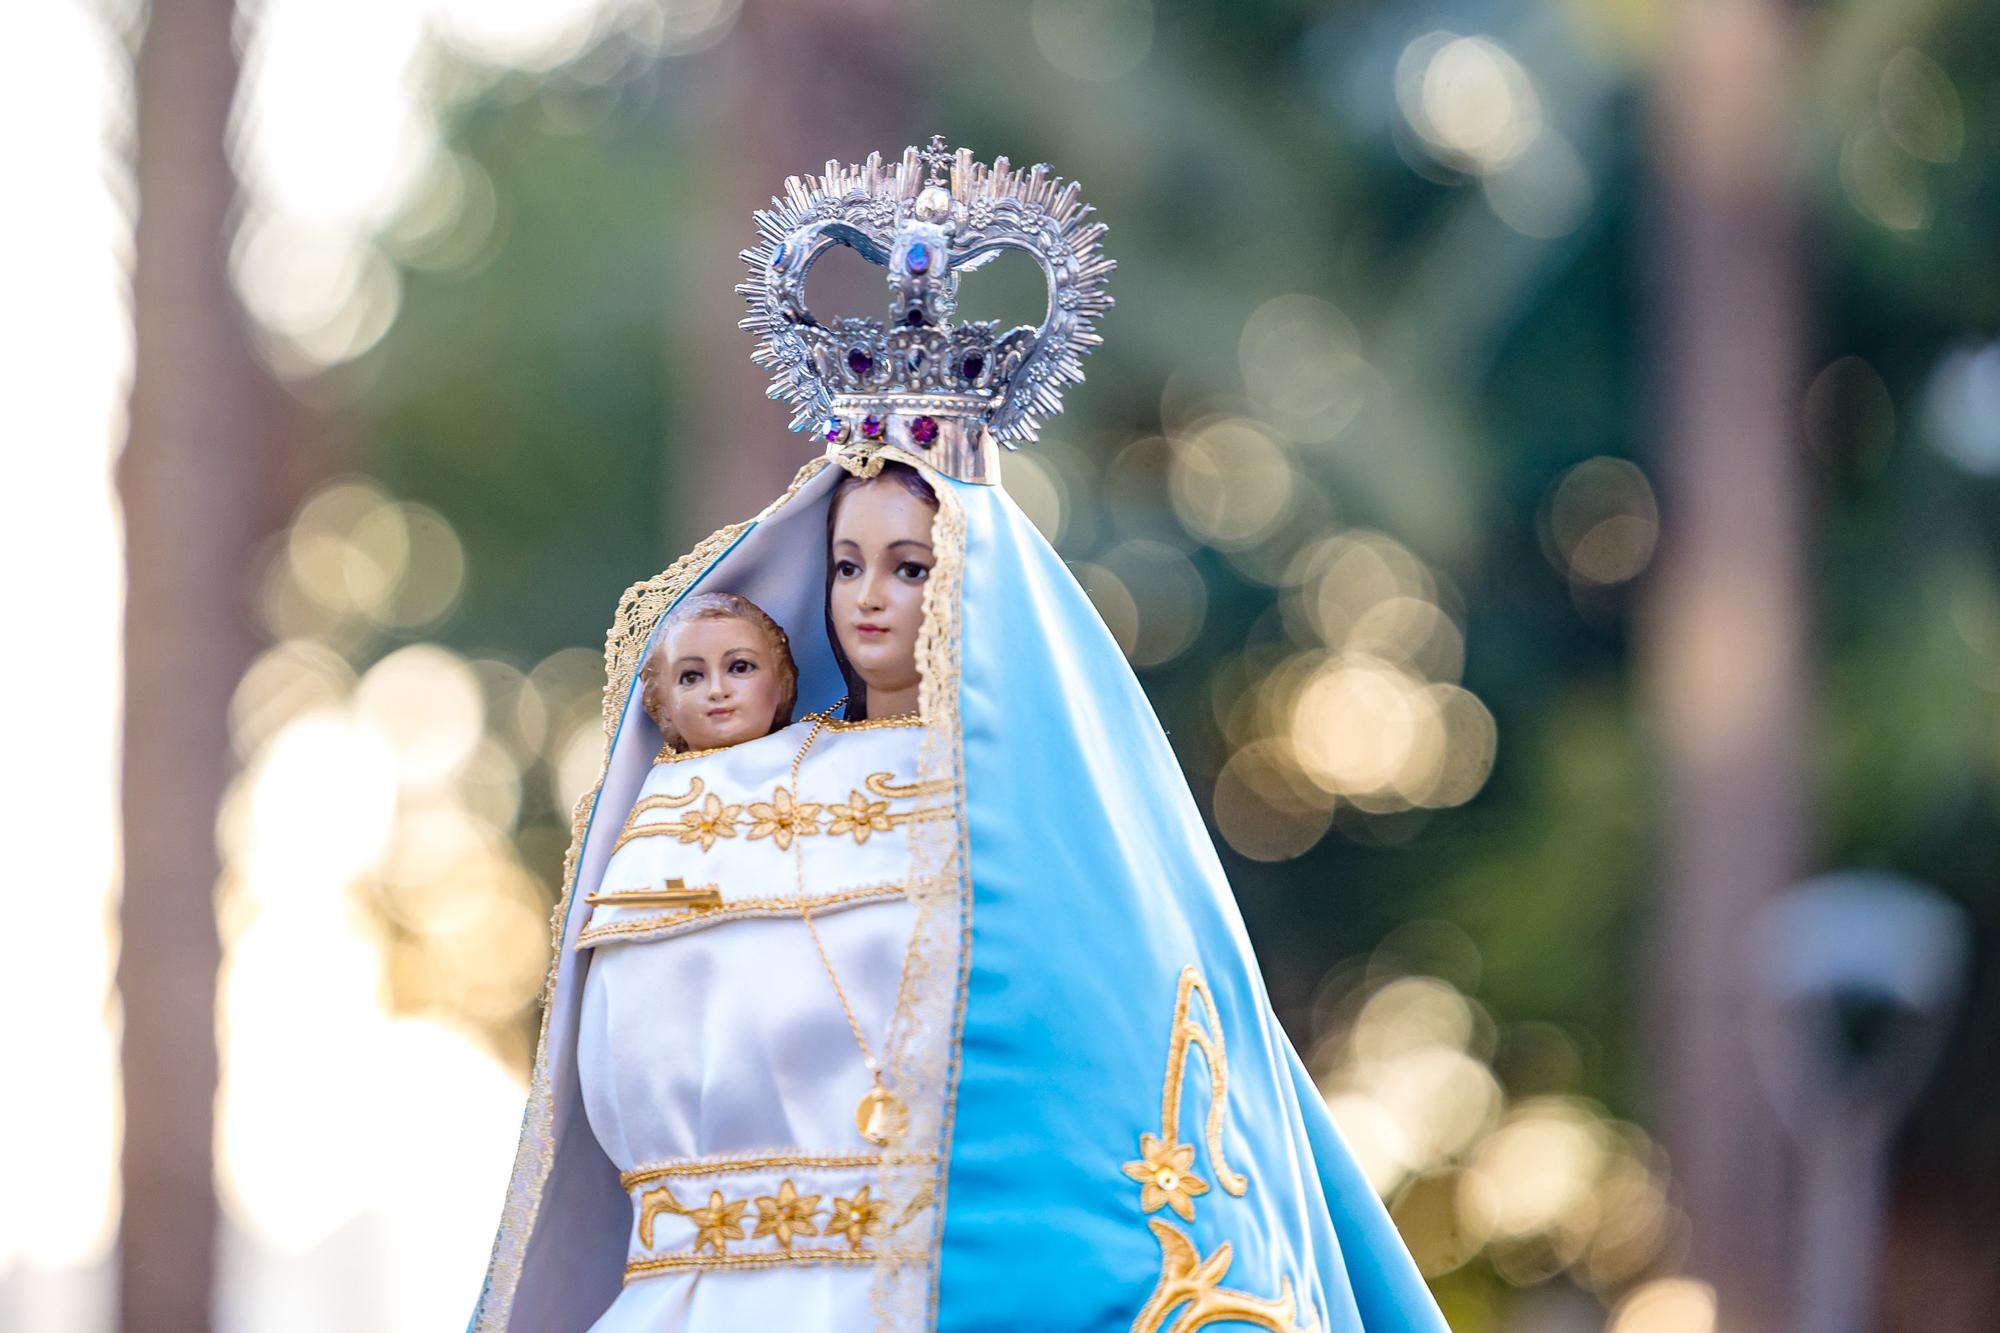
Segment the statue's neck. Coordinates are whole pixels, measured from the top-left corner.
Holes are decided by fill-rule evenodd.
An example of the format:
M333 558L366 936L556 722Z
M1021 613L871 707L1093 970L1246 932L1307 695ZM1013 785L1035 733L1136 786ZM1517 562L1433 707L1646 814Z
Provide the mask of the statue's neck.
M919 704L920 685L914 684L904 689L884 690L868 686L866 697L867 716L875 719L900 716L917 712Z

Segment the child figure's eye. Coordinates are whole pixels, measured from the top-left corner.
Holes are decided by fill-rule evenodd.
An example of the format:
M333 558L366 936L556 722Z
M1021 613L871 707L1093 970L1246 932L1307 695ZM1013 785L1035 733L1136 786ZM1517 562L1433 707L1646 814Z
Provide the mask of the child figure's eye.
M701 679L701 674L698 670L688 669L681 672L678 678L678 684L684 687L691 685Z

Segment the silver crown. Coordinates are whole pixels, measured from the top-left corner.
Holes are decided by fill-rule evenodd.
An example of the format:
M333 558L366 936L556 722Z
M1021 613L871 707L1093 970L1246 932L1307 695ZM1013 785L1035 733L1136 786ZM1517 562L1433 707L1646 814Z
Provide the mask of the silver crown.
M752 277L737 286L752 312L739 323L759 339L753 359L773 375L769 395L795 406L791 429L824 428L830 446L885 440L921 449L993 438L1009 447L1034 438L1040 419L1060 412L1062 387L1084 379L1079 357L1101 341L1093 324L1111 304L1103 282L1115 265L1098 251L1104 224L1085 221L1093 208L1079 200L1079 185L1051 176L1047 164L1016 172L1002 156L988 167L934 135L927 150L911 146L891 168L875 153L859 166L830 161L817 179L788 178L772 209L755 211L761 244L741 252ZM952 323L958 280L1008 249L1036 258L1047 279L1048 310L1039 327L1018 326L1001 333L995 321ZM811 264L837 243L888 269L890 320L816 318L803 299Z

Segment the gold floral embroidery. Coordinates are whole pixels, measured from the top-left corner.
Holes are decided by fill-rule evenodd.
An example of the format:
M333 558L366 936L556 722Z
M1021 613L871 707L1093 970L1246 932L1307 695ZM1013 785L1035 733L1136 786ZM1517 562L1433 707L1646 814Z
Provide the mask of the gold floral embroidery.
M800 1195L791 1179L785 1179L775 1196L761 1196L754 1200L760 1216L753 1233L753 1239L773 1234L782 1248L791 1249L793 1234L812 1236L819 1234L813 1218L822 1196L818 1194Z
M1202 1258L1191 1240L1171 1224L1155 1219L1149 1223L1163 1250L1162 1272L1156 1288L1132 1325L1132 1333L1153 1333L1166 1327L1169 1314L1178 1306L1186 1307L1172 1325L1172 1333L1189 1333L1215 1323L1238 1322L1275 1333L1313 1333L1313 1322L1297 1322L1296 1299L1289 1277L1281 1278L1278 1298L1266 1299L1219 1287L1233 1260L1233 1246L1225 1241L1208 1257Z
M711 792L700 810L686 812L678 824L659 826L674 831L684 845L699 843L704 851L710 850L717 838L737 836L737 821L743 811L740 804L724 805L718 796Z
M849 800L825 806L830 821L824 831L831 837L851 833L857 845L865 843L874 832L887 832L902 825L935 820L948 820L954 817L954 811L948 806L922 807L911 811L891 812L887 810L888 800L870 801L858 790L851 790Z
M1223 1157L1222 1135L1227 1093L1227 1067L1222 1026L1215 1003L1198 969L1189 964L1179 978L1163 1091L1160 1134L1141 1133L1139 1158L1122 1164L1124 1174L1141 1185L1140 1207L1147 1214L1168 1206L1186 1223L1194 1220L1194 1199L1208 1192L1209 1184L1193 1173L1197 1145L1180 1141L1179 1126L1186 1067L1192 1051L1200 1049L1209 1073L1210 1095L1204 1137L1214 1175L1224 1191L1239 1198L1248 1192L1248 1178L1230 1169ZM1162 1269L1154 1290L1131 1324L1131 1333L1157 1333L1171 1325L1171 1333L1191 1333L1215 1323L1238 1322L1279 1333L1314 1333L1309 1316L1301 1323L1290 1278L1281 1278L1278 1298L1267 1299L1220 1286L1233 1260L1233 1246L1226 1241L1204 1258L1190 1236L1162 1218L1147 1219L1162 1251ZM1190 1015L1194 999L1202 1001L1200 1011Z
M831 819L826 831L830 837L851 832L857 844L865 843L872 832L887 832L893 827L885 801L868 801L859 790L852 790L848 802L827 806L828 813Z
M885 771L867 775L863 783L871 794L893 800L919 798L945 794L951 792L956 784L949 778L900 784L893 781L894 775Z
M754 840L769 836L780 850L789 850L793 837L819 834L819 813L822 808L820 803L795 801L791 789L781 786L775 789L771 802L754 802L748 805L749 816L754 822L747 834L747 839Z
M884 1221L888 1208L887 1201L869 1199L870 1187L864 1185L850 1198L835 1198L833 1206L833 1216L826 1232L826 1236L844 1235L852 1249L858 1250L863 1247L866 1237L880 1235L886 1229Z
M794 1181L787 1176L775 1194L730 1200L719 1187L712 1189L706 1207L690 1207L682 1203L665 1182L640 1194L637 1233L641 1249L654 1248L657 1218L664 1213L685 1218L695 1227L695 1238L690 1250L628 1262L627 1278L639 1270L651 1271L677 1260L692 1262L703 1258L705 1249L718 1259L729 1255L729 1242L745 1240L744 1215L754 1202L759 1215L749 1239L774 1238L779 1251L793 1251L794 1236L845 1237L849 1253L867 1252L869 1239L887 1233L888 1202L870 1197L871 1187L863 1184L851 1197L834 1198L824 1232L819 1227L821 1194L800 1194ZM878 1159L808 1159L767 1158L813 1163L856 1161L865 1166ZM628 1173L624 1180L647 1173ZM817 1256L830 1251L810 1251Z
M1172 1201L1157 1180L1161 1164L1179 1160L1179 1126L1184 1079L1192 1048L1201 1050L1209 1072L1210 1094L1204 1137L1216 1179L1227 1193L1240 1197L1247 1193L1248 1180L1228 1167L1223 1154L1222 1133L1227 1091L1227 1064L1220 1019L1211 996L1198 970L1190 964L1182 972L1178 986L1162 1099L1160 1136L1141 1135L1141 1161L1126 1164L1124 1169L1133 1179L1148 1183L1142 1194L1142 1210L1151 1212ZM1191 1221L1193 1205L1188 1201L1186 1212L1177 1203L1174 1210ZM1198 997L1202 1004L1201 1014L1190 1017L1191 1002ZM1206 1183L1191 1194L1206 1192ZM1192 1164L1192 1152L1184 1160Z
M708 1206L700 1208L688 1208L675 1197L670 1186L663 1184L641 1195L637 1237L644 1248L652 1249L655 1221L660 1214L665 1213L686 1217L697 1228L693 1252L698 1254L706 1247L719 1255L725 1252L728 1241L745 1239L741 1218L750 1205L750 1200L727 1201L719 1189L712 1190Z
M1141 1137L1141 1159L1125 1163L1123 1169L1128 1176L1142 1184L1141 1208L1149 1213L1166 1204L1187 1221L1193 1220L1193 1198L1208 1192L1210 1186L1191 1171L1196 1149L1192 1144L1173 1144L1148 1133Z
M698 1253L705 1247L711 1248L718 1254L724 1253L727 1240L741 1240L745 1238L740 1219L749 1205L749 1200L726 1201L720 1189L714 1189L707 1208L692 1210L687 1215L698 1229L693 1252Z

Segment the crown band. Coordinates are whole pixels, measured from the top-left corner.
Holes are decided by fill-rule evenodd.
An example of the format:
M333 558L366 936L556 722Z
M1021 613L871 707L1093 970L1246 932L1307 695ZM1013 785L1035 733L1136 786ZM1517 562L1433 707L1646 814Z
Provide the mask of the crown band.
M893 446L957 480L982 485L1000 484L999 445L980 421L963 416L935 416L922 411L887 410L850 417L835 415L825 433L827 455L836 459L861 460L885 446Z

